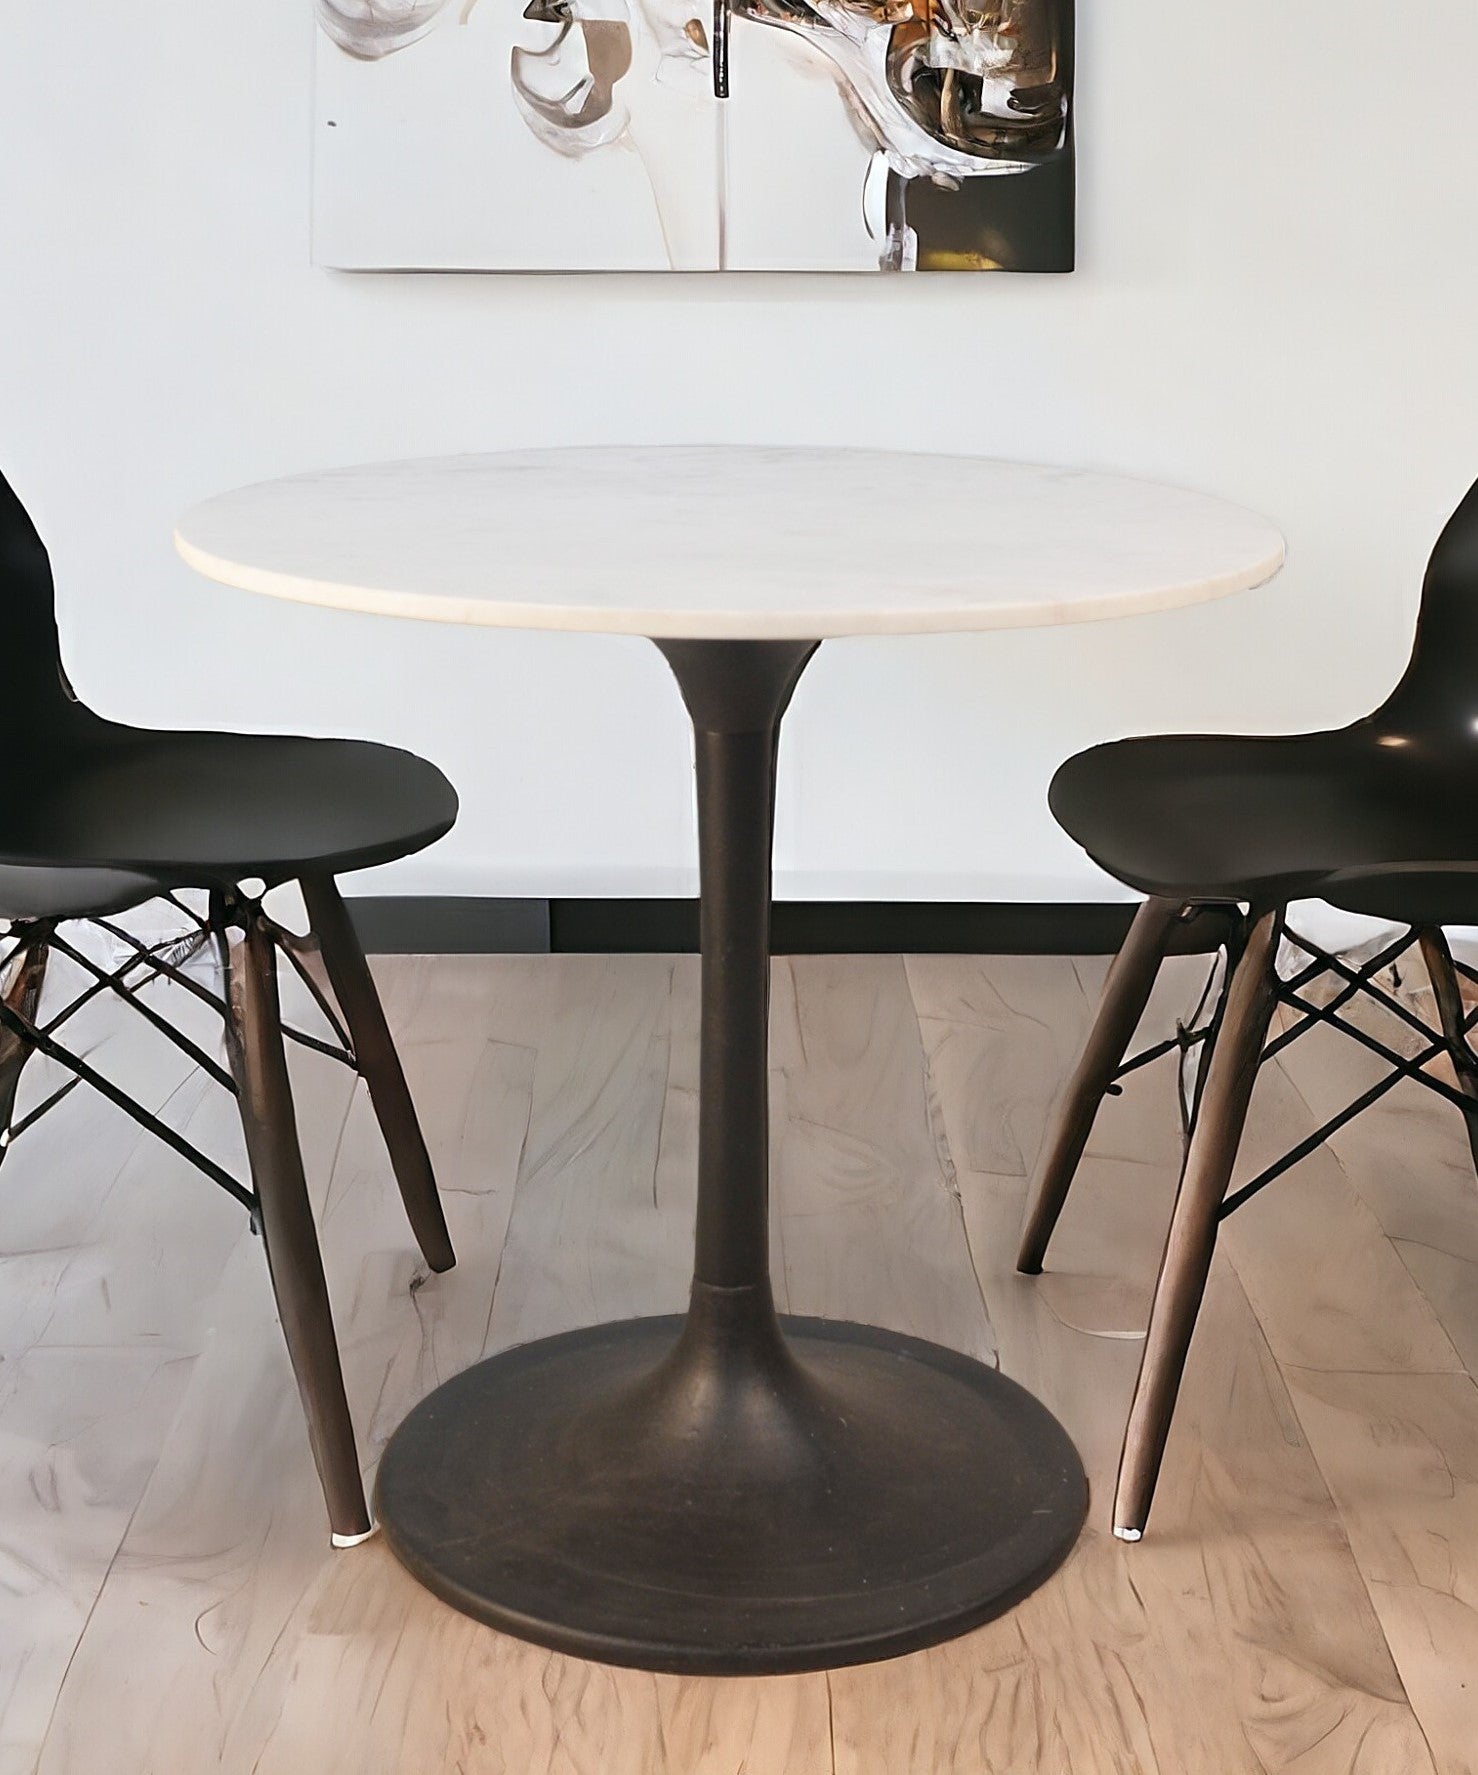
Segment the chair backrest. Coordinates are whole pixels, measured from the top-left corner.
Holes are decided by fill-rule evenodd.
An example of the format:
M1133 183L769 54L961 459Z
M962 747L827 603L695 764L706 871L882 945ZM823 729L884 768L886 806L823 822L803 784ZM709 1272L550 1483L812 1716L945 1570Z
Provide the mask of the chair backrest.
M1475 482L1445 526L1429 559L1411 658L1400 683L1374 719L1383 727L1389 722L1412 734L1442 734L1478 745L1478 486Z
M48 554L29 516L7 480L0 473L0 655L6 664L0 687L0 735L5 737L9 755L12 740L31 740L39 745L76 738L96 720L72 698L63 672L54 604L54 587Z

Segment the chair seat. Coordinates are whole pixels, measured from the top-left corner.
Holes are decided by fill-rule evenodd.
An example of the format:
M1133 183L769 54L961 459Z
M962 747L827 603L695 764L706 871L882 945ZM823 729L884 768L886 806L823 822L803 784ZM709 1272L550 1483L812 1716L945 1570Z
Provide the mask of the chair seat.
M1333 732L1289 737L1187 736L1135 739L1094 748L1070 759L1055 775L1049 797L1054 816L1104 869L1145 893L1170 897L1271 902L1318 896L1349 908L1414 923L1452 923L1478 920L1478 764L1469 745L1419 740L1365 722Z
M1343 871L1322 884L1320 897L1343 910L1425 927L1441 927L1478 924L1478 863L1430 863Z
M45 757L7 789L0 811L0 863L79 864L140 871L169 887L206 886L259 877L270 883L315 873L340 873L396 859L429 845L451 827L458 807L455 791L440 770L409 752L369 742L195 732L177 733L121 728L99 723L95 741Z
M158 883L144 876L116 870L79 868L52 868L0 865L0 918L16 920L100 917L122 912L158 895L161 890Z

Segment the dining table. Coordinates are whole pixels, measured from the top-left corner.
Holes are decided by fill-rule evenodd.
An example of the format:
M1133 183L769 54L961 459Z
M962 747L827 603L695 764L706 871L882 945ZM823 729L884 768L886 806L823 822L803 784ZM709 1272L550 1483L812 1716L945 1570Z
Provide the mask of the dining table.
M773 817L781 720L816 649L851 638L943 634L1132 618L1247 590L1272 578L1285 558L1278 528L1256 513L1211 495L1128 476L978 458L850 448L653 446L533 449L384 463L294 475L209 498L179 521L175 543L186 561L214 581L277 597L399 619L647 637L665 656L694 732L701 915L700 1092L693 1272L687 1310L583 1327L498 1352L434 1388L408 1415L383 1450L374 1513L395 1556L430 1591L477 1620L565 1653L656 1670L722 1675L804 1671L902 1654L953 1637L1007 1610L1052 1576L1078 1541L1088 1504L1085 1472L1070 1437L1043 1403L992 1365L891 1328L777 1313L770 1285L768 1035ZM1054 691L1043 683L1015 706L1051 720ZM856 751L864 769L869 715L859 712ZM998 689L981 654L980 698Z

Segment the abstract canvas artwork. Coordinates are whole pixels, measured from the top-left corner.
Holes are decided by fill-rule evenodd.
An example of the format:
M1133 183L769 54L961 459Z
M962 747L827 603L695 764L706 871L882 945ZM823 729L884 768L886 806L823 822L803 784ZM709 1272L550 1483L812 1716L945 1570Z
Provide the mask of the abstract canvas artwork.
M824 270L828 271L1071 270L1073 255L1073 0L317 0L314 238L317 263L346 268L533 270Z

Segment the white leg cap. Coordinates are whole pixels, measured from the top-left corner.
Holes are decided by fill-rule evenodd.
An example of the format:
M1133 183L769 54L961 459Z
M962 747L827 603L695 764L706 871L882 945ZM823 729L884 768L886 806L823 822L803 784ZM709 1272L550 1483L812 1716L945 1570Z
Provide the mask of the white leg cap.
M1113 1532L1115 1537L1125 1542L1135 1543L1141 1540L1143 1531L1141 1529L1115 1526Z
M346 1535L331 1532L331 1545L338 1550L349 1549L360 1545L377 1535L379 1531L377 1524L371 1526L368 1530L358 1534Z

